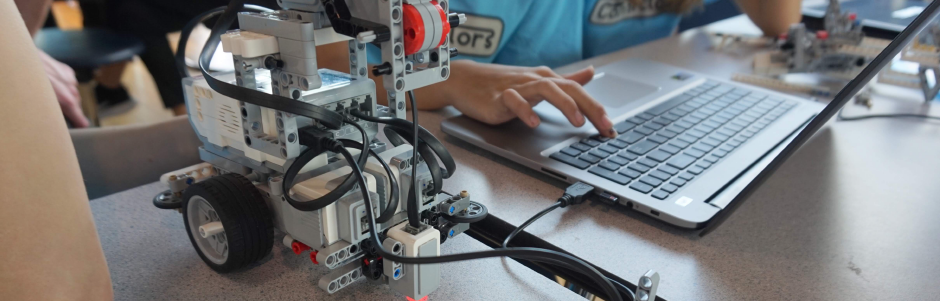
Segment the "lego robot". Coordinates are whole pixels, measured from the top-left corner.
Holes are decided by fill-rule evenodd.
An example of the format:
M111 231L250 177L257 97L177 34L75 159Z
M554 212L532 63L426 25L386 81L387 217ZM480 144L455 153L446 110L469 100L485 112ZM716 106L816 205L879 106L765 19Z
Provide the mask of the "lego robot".
M224 51L232 53L236 71L200 77L184 79L185 96L190 122L203 144L198 151L204 163L167 173L159 179L170 188L152 200L158 208L180 210L193 247L207 265L221 274L245 267L270 254L277 232L283 234L282 243L299 255L307 253L313 263L325 265L331 272L319 279L319 287L331 294L365 278L388 284L390 288L417 300L437 289L441 273L439 264L404 264L380 257L370 239L369 212L379 217L377 225L384 249L401 256L428 257L440 255L440 244L486 216L487 208L471 200L467 191L451 196L441 192L441 181L453 173L454 163L435 148L433 136L421 136L420 159L413 160L410 133L402 126L385 125L384 133L393 146L378 139L380 121L404 121L406 92L446 80L450 74L450 59L457 52L448 45L448 31L466 21L463 14L449 13L447 0L384 0L380 1L310 0L278 0L281 10L266 12L243 12L236 14L240 29L226 32L219 37ZM316 67L316 46L333 43L347 43L349 52L349 73ZM363 170L369 198L374 202L370 209L344 158L328 149L316 151L322 141L342 141L354 154ZM368 76L366 44L378 45L383 63L370 71L381 77L388 96L389 107L376 105L376 86ZM267 104L258 100L273 95L289 101ZM309 117L318 114L334 119Z
M888 41L865 37L860 23L854 13L843 13L838 0L830 0L824 19L824 30L811 32L801 23L793 24L787 33L780 35L773 44L773 51L758 54L754 60L754 75L736 74L734 80L767 87L774 89L791 91L820 96L828 96L831 92L828 87L802 84L789 83L782 79L783 75L797 73L811 73L822 74L835 78L851 79L887 45Z

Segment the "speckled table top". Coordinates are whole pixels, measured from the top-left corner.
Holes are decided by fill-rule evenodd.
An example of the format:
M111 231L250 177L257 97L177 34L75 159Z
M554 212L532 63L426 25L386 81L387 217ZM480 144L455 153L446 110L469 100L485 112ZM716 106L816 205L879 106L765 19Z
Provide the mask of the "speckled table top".
M329 270L322 266L312 264L306 255L298 256L279 243L275 243L271 254L249 269L228 274L218 274L203 263L194 250L185 231L181 214L174 211L154 208L150 200L155 194L165 189L160 183L154 183L91 201L92 211L108 263L116 300L406 300L404 296L394 293L385 285L380 285L361 280L331 296L315 285L321 276L327 274ZM442 286L429 296L429 300L585 300L545 277L510 259L495 258L442 264ZM461 235L442 244L443 254L484 250L489 248L466 235Z
M525 230L632 282L650 268L661 273L659 295L671 300L872 300L881 299L940 300L940 260L936 260L940 244L940 123L913 119L884 119L850 122L831 122L781 167L719 230L701 239L696 232L679 229L640 214L601 204L587 204L553 211ZM422 123L445 142L459 164L456 174L444 184L447 190L471 189L475 200L487 205L491 213L516 226L552 203L562 192L566 184L440 132L440 121L457 113L451 109L421 116ZM744 16L562 68L570 71L592 64L597 66L627 58L646 58L726 79L736 72L750 72L750 57L758 50L740 47L714 52L707 31L733 30L738 33L757 30ZM877 89L871 112L860 106L847 106L846 115L898 112L928 113L940 117L940 107L924 108L915 91L901 91L889 87ZM881 93L897 98L891 101Z

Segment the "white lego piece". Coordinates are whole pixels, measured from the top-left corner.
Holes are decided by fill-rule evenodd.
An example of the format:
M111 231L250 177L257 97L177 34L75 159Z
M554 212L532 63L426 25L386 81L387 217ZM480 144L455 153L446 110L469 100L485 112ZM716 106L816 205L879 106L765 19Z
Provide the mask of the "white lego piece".
M224 229L221 222L215 221L216 222L211 222L200 226L198 230L201 237L203 238L207 238L214 235L218 234L224 231Z
M295 184L290 192L292 197L301 201L316 199L328 193L341 183L351 171L351 167L345 166L325 173L305 181ZM326 245L332 244L338 241L339 237L337 221L336 204L331 204L321 209L322 215L321 227L324 236ZM296 227L286 220L284 221L287 227L286 232L290 233L298 240L312 246L317 245L308 243L298 236L298 231L307 231L302 226ZM370 174L365 174L368 188L371 192L376 191L375 178Z
M249 58L278 53L279 49L276 37L264 34L240 30L233 30L225 33L221 37L223 51L232 53L234 55Z
M170 176L178 176L185 175L192 178L196 182L198 182L213 176L216 175L216 171L211 164L204 162L166 173L162 175L159 180L162 184L169 185L170 179L169 181Z

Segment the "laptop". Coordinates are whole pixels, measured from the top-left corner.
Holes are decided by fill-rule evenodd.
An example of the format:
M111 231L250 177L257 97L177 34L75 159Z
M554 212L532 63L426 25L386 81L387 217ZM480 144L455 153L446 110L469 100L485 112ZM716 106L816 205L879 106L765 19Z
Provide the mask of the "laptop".
M868 36L877 38L892 39L916 18L930 2L929 0L905 0L883 1L860 0L840 1L841 11L855 13L863 26L863 30ZM802 11L804 17L803 22L808 23L807 27L813 29L822 29L828 3L823 4L804 7Z
M542 119L541 125L533 130L517 119L495 127L463 116L450 117L441 124L445 133L549 176L570 183L581 181L595 186L595 193L604 199L679 227L697 229L707 227L700 235L708 233L727 218L787 158L805 142L888 63L935 15L940 2L933 2L880 54L836 95L834 100L827 105L753 86L717 79L669 65L638 59L625 60L596 68L596 78L584 88L604 105L619 134L614 140L600 137L590 124L575 129L558 110L544 102L534 108Z

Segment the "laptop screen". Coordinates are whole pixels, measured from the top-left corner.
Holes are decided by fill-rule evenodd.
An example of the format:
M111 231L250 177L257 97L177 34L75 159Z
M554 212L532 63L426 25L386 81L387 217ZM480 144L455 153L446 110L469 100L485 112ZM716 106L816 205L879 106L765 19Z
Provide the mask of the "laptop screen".
M807 141L871 80L903 50L911 44L922 30L929 26L936 26L936 18L940 1L935 1L927 5L905 29L853 79L843 88L825 108L802 129L798 132L793 140L786 145L783 149L728 205L725 209L719 212L698 235L704 236L716 229L738 208L742 205L751 194L798 149ZM940 54L934 53L933 56L940 56Z

